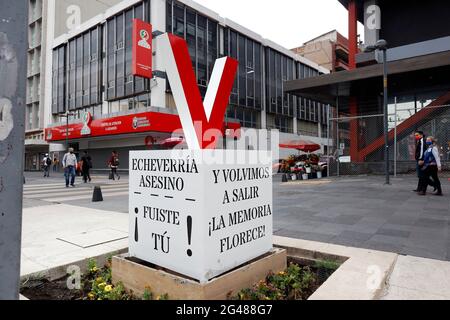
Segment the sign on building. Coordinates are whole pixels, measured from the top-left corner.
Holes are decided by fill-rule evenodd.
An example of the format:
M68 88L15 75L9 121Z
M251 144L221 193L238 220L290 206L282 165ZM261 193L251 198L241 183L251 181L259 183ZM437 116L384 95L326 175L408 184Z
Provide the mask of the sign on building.
M133 19L133 45L132 52L133 56L132 63L132 71L133 75L142 77L147 78L152 78L152 63L153 59L152 38L152 25L143 21L139 19Z

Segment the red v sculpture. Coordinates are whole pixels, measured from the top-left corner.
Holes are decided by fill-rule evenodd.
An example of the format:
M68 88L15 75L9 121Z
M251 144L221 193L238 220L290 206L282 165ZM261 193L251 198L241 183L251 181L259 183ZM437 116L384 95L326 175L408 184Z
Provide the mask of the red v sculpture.
M164 66L171 88L180 118L187 143L190 149L215 149L218 137L221 135L224 117L228 104L238 66L238 62L232 58L224 57L216 60L204 101L202 101L201 95L197 83L186 41L181 38L171 34L164 34L158 38L158 47L161 51L161 62Z

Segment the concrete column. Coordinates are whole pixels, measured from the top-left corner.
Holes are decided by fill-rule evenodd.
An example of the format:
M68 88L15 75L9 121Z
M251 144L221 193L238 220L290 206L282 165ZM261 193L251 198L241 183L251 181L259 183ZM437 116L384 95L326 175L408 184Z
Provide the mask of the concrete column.
M0 0L0 78L2 82L0 86L0 300L19 300L21 245L23 174L24 144L25 132L24 127L25 115L27 62L28 36L28 0L11 1L7 0Z

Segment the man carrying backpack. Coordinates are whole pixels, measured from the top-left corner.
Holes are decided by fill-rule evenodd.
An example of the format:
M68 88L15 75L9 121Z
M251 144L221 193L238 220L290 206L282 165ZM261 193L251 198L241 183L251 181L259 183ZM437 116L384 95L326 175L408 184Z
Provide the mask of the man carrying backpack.
M49 174L52 163L52 161L48 154L46 154L43 160L44 178L48 177L49 179Z
M111 170L110 174L110 178L111 180L115 180L115 176L119 177L118 178L118 180L120 180L120 176L117 172L120 164L119 161L118 153L115 151L113 151L111 156L108 162L108 164Z

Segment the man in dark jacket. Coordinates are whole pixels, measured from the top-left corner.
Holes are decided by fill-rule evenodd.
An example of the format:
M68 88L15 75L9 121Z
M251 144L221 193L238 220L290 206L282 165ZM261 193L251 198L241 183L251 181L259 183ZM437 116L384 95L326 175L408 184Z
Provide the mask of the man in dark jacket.
M419 162L424 160L424 155L427 148L426 142L426 138L423 132L421 131L416 131L415 134L416 146L415 155L417 176L420 179L423 173L421 164L420 166ZM419 183L416 189L417 190L412 190L415 192L419 192Z
M90 171L90 170L92 167L92 159L90 155L89 155L87 151L84 151L84 154L82 158L81 157L82 165L81 167L83 179L84 183L91 182Z

